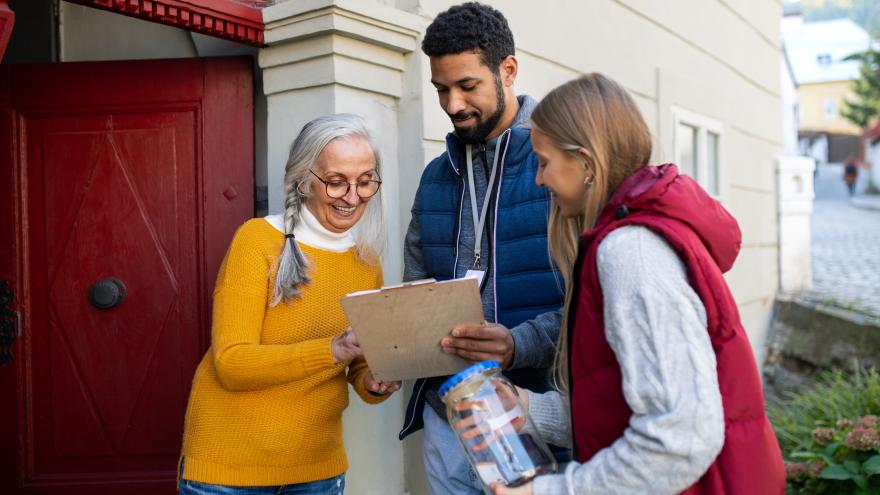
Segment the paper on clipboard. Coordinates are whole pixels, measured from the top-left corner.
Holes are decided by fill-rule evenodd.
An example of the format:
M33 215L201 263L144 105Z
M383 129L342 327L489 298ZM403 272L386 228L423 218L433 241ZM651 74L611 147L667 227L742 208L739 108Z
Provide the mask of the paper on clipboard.
M463 278L439 282L425 281L352 294L341 299L341 303L373 374L379 380L388 381L448 375L453 374L468 366L468 362L454 355L444 353L439 344L442 338L448 336L451 329L458 324L483 322L484 315L476 278Z

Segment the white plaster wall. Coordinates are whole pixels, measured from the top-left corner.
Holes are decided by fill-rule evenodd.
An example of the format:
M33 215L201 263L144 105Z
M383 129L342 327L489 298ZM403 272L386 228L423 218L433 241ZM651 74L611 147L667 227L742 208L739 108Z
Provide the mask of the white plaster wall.
M66 2L60 2L60 18L61 60L65 62L84 61L177 58L185 58L198 56L194 43L187 31L118 14Z

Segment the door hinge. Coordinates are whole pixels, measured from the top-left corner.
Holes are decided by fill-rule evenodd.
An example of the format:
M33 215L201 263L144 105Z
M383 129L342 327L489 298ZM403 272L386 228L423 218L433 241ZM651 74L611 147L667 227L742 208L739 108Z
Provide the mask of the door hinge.
M11 306L15 298L15 294L10 285L10 280L0 280L0 365L8 364L13 361L14 355L11 348L20 335L19 328L19 315Z

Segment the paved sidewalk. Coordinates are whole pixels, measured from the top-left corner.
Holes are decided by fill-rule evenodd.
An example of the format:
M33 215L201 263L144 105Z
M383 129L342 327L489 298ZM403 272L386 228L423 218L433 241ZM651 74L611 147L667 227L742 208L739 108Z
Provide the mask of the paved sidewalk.
M812 220L812 254L813 290L809 297L816 301L874 315L880 317L880 197L870 196L857 196L850 198L842 179L842 167L838 165L823 165L819 167L815 183L816 196ZM857 185L858 192L864 189L866 178L863 173Z

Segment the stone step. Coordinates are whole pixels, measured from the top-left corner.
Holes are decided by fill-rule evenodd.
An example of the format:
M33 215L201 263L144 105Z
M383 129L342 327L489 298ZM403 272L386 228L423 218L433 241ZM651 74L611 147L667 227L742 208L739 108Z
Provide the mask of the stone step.
M769 395L777 395L802 389L811 383L818 372L831 369L851 369L855 359L861 366L880 368L880 321L875 317L794 297L779 296L775 303L772 323L768 336L767 356L763 368L766 389Z

